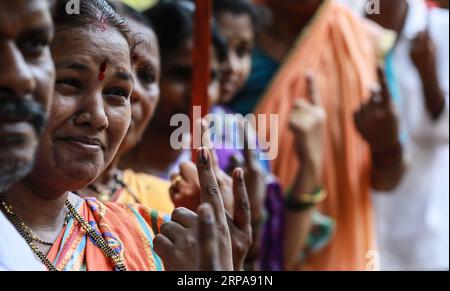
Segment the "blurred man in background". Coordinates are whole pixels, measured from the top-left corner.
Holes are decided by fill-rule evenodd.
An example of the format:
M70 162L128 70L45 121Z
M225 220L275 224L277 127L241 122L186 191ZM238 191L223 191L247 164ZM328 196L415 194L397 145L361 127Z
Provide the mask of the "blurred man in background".
M43 130L46 114L49 110L53 94L54 78L54 66L49 47L51 41L53 37L53 27L48 0L20 0L16 1L0 1L0 151L0 193L27 175L32 168L35 154L39 141L40 134ZM38 262L25 241L0 210L0 270L42 270L43 266ZM9 248L13 245L20 250L11 255Z
M386 70L390 89L401 125L400 135L408 162L408 168L403 180L399 186L385 195L374 195L374 200L381 265L384 270L422 270L449 269L449 104L449 11L438 8L428 9L424 0L380 0L380 14L367 15L368 18L397 33L396 45L386 59Z

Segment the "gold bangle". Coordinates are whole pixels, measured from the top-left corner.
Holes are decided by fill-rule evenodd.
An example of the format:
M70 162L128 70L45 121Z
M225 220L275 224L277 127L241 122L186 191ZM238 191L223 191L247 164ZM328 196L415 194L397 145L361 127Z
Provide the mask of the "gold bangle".
M318 204L325 200L327 196L327 192L323 189L321 189L320 192L316 192L312 194L306 193L301 195L300 199L298 200L301 201L303 203L314 204Z
M293 193L288 194L286 201L286 208L290 211L304 211L309 209L317 205L326 199L327 195L326 191L320 188L316 188L316 190L311 194L305 194L301 196L302 197L298 199L291 194Z

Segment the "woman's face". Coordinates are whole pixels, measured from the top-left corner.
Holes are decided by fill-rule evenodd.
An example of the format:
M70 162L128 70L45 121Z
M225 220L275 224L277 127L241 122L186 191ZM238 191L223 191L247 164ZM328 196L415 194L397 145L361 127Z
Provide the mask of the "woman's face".
M191 102L193 67L193 62L192 58L193 50L193 42L191 38L185 41L179 48L168 53L162 56L162 69L160 86L161 92L161 98L155 113L155 122L158 128L167 130L171 129L170 124L170 120L173 115L181 113L188 115L191 113ZM215 104L218 102L220 86L219 77L220 65L214 52L211 55L210 69L211 73L211 78L208 90L209 100L210 104Z
M131 19L128 19L129 26L138 44L134 51L132 58L132 67L134 83L134 88L131 97L131 106L132 114L130 127L123 142L120 147L119 153L122 154L131 149L139 142L154 112L159 100L160 92L159 86L160 72L160 57L157 39L155 33L150 28Z
M226 40L228 45L228 56L226 62L223 62L221 76L221 86L220 103L226 103L230 102L244 85L250 75L251 65L251 54L254 44L254 38L255 38L252 20L250 16L246 14L236 14L228 12L222 12L217 18L218 25L221 33Z
M133 82L129 46L126 40L118 31L113 28L101 31L95 28L78 27L59 31L55 35L54 43L51 47L56 69L55 96L47 128L43 134L37 157L35 169L29 177L29 181L37 190L46 195L57 195L64 191L81 189L96 179L113 159L129 127L131 118L130 97L133 87Z

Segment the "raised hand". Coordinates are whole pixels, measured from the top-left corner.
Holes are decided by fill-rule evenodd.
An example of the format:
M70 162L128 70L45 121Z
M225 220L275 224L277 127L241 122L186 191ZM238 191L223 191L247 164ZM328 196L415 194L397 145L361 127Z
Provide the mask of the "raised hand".
M410 56L412 61L418 70L421 76L432 75L436 75L437 71L436 68L436 48L434 43L428 32L429 31L422 31L416 36L412 43L411 48Z
M222 196L225 208L229 213L233 213L234 211L233 185L233 181L231 177L223 171L220 167L218 158L209 134L207 134L208 128L208 124L206 120L202 120L201 126L202 132L202 137L203 145L209 149L211 159L212 167L214 171Z
M239 131L243 134L244 144L244 169L246 184L249 195L250 203L252 211L251 213L252 225L261 225L261 221L264 215L264 203L266 196L266 186L264 173L261 165L256 157L256 150L249 147L249 138L254 138L249 136L249 124L240 123L241 130ZM256 145L256 142L251 143Z
M199 149L199 157L197 160L197 166L201 188L202 203L207 203L211 204L215 214L219 237L220 245L219 252L221 256L221 263L228 267L227 263L231 263L232 269L237 270L242 270L245 257L252 242L252 238L250 218L250 206L246 189L243 170L239 168L233 171L232 185L232 189L235 206L232 216L225 210L222 199L219 186L215 174L209 152L206 148ZM231 262L226 260L231 253Z
M209 151L205 147L198 150L197 167L201 191L201 199L202 203L209 203L212 207L216 220L216 224L219 240L219 262L223 267L224 270L234 270L233 261L232 248L230 231L228 225L224 206L221 193L213 167Z
M165 269L168 271L191 271L196 269L196 255L195 250L197 246L197 228L198 218L197 214L186 208L177 208L172 212L171 220L162 224L160 229L160 233L156 235L153 241L154 250L163 261Z
M323 131L325 126L326 114L320 104L321 101L319 93L316 87L314 75L310 74L307 77L307 84L308 98L300 99L295 102L290 118L290 128L294 134L297 153L303 167L309 167L317 180L321 178L322 172L324 135Z
M193 211L197 209L201 203L200 190L200 186L198 178L198 173L195 164L189 161L180 164L180 172L171 175L171 185L169 191L172 201L177 209L179 207L184 207L189 209Z
M326 114L320 105L321 103L320 96L316 86L315 80L313 75L309 74L306 79L307 85L307 94L306 98L297 101L294 105L290 118L290 127L295 137L295 144L301 165L298 171L290 192L288 196L288 200L300 201L304 201L304 195L311 195L317 187L322 187L322 176L324 133ZM304 248L311 229L311 215L315 208L312 204L310 207L300 210L294 208L286 207L285 218L285 232L283 246L284 268L291 271L298 262L298 254L304 251Z
M209 203L203 203L198 210L198 231L197 242L198 240L197 249L197 270L202 271L224 271L227 265L222 265L223 260L220 257L220 239L217 228L214 211ZM236 225L231 223L231 227L236 228L241 228L246 230L246 232L251 232L249 228L248 217L244 216L240 216L245 213L238 213L234 219ZM242 205L245 205L245 201L242 201L237 197ZM234 267L235 272L243 269ZM236 193L240 191L245 191L245 189L240 190L236 190ZM241 187L241 184L234 187ZM237 196L241 197L243 196L239 195ZM244 236L242 239L245 240Z
M419 33L413 41L411 48L411 58L419 73L421 79L424 92L425 101L424 104L431 116L436 120L440 115L445 106L445 97L440 84L437 63L437 53L435 45L427 30Z
M235 208L231 216L224 207L222 195L214 169L211 155L205 147L198 150L197 168L201 203L210 205L214 214L216 237L211 241L219 246L217 258L209 267L213 266L226 271L243 269L243 262L252 242L252 237L250 219L250 206L246 189L243 170L239 168L234 170L232 181L232 191ZM172 215L172 220L163 224L160 233L154 238L154 249L163 261L167 270L193 270L199 266L203 268L207 265L200 255L205 253L198 252L198 244L209 243L198 239L198 232L204 231L198 229L199 222L208 231L211 227L200 222L197 214L185 208L177 208ZM212 248L206 251L214 251Z
M253 241L252 235L251 214L251 206L249 201L249 197L247 193L243 170L238 168L233 171L233 194L235 207L234 212L232 217L226 212L228 226L230 231L231 237L233 257L233 266L236 271L244 270L244 262Z
M373 90L371 98L364 104L360 108L355 114L354 117L355 124L357 129L363 138L370 144L372 152L376 154L381 154L391 151L399 146L399 133L397 120L391 101L391 96L387 84L384 72L382 68L378 68L378 74L381 90Z
M200 194L200 187L197 170L195 166L192 162L185 162L180 165L180 172L171 175L171 186L169 189L170 194L173 202L176 207L185 207L195 212L201 203ZM230 213L233 213L234 206L234 202L232 188L232 179L223 171L220 168L217 156L208 134L204 134L207 132L207 124L202 120L201 126L202 130L203 144L210 149L211 161L213 169L219 185L226 210Z
M397 119L391 103L391 97L388 88L383 70L379 67L378 72L379 80L381 87L381 92L374 91L369 101L361 106L358 112L355 113L354 118L356 127L362 136L370 145L372 162L372 169L371 173L372 179L372 187L377 190L384 191L389 191L395 188L401 180L405 171L405 165L404 163L401 144L399 140L399 133Z

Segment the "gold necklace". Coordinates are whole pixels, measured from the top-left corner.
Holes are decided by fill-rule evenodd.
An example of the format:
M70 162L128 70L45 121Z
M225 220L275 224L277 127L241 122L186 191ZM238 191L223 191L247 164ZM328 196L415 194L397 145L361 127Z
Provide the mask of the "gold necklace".
M42 244L42 245L53 246L54 243L52 242L45 241L36 236L29 227L27 227L21 220L21 226L29 235L31 239L35 242ZM64 222L64 226L66 226L70 218L70 214L69 211L66 215ZM9 206L10 209L13 209L11 208L13 207Z
M32 233L30 229L22 222L15 212L12 206L8 203L4 194L0 194L0 205L4 210L9 219L17 230L26 241L35 254L47 268L50 271L58 271L56 268L38 248L35 241L39 241ZM95 242L97 245L110 260L111 260L117 271L128 271L124 264L122 257L111 248L102 236L97 233L78 213L72 204L67 199L65 204L68 209L71 216L75 218L75 219Z

